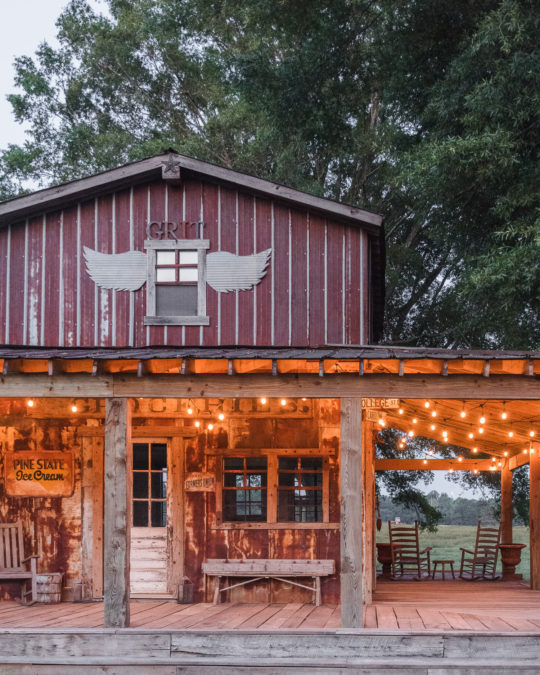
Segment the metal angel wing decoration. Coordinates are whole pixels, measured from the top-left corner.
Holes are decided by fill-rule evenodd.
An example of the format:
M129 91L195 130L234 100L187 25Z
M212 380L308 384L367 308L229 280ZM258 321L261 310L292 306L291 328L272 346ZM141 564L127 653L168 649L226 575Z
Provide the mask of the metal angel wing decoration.
M147 281L147 254L137 251L131 251L115 254L105 254L83 246L87 272L94 282L100 287L106 289L136 291ZM243 290L250 290L264 278L271 256L272 248L254 254L245 256L240 256L224 251L220 251L208 254L206 258L207 266L207 283L216 291L225 293L230 291Z
M137 251L132 251L116 254L105 254L83 246L87 272L92 279L99 287L107 289L136 291L147 281L147 254Z
M207 282L214 290L224 293L237 290L249 290L259 283L265 275L270 259L272 248L252 255L240 256L224 251L213 252L207 255Z

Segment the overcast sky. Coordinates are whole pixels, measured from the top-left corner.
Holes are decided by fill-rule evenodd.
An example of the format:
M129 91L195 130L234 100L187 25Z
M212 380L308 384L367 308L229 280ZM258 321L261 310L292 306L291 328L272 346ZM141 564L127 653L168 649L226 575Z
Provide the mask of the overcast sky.
M13 83L14 75L13 61L16 56L27 55L33 55L38 45L44 40L54 45L58 44L55 39L56 31L55 23L63 8L68 4L68 0L0 0L2 11L2 19L0 23L0 61L2 65L0 69L0 148L4 148L10 143L21 143L24 139L24 134L22 126L14 121L10 104L6 101L6 96L15 91ZM91 4L96 7L105 7L100 0L92 0Z

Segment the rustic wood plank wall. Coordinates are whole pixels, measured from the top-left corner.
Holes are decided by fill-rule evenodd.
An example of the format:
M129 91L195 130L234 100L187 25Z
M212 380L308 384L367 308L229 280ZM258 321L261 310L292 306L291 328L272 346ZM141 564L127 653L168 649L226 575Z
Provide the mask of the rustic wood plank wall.
M96 346L199 345L317 346L323 344L364 344L369 342L369 235L358 227L349 226L242 191L197 180L189 180L178 186L159 181L137 185L75 204L58 211L15 222L0 230L0 261L5 274L2 283L5 290L0 301L0 333L5 344L44 346ZM270 248L274 250L266 277L251 291L218 293L208 286L206 296L210 326L144 326L146 286L134 292L105 290L96 287L86 272L83 246L108 254L134 250L143 251L148 221L205 221L204 237L210 240L209 253L220 249L244 256ZM198 228L187 226L186 238L198 238Z

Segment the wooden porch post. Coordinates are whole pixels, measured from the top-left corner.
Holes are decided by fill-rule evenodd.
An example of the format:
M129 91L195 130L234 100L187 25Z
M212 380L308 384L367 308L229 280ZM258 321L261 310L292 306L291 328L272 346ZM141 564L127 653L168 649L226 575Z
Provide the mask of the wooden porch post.
M501 544L512 543L513 533L512 534L513 514L512 472L508 466L508 462L506 462L501 471Z
M529 514L530 536L530 585L532 590L540 590L540 445L535 443L534 452L530 454L530 495Z
M104 627L129 627L130 622L129 603L129 562L130 550L128 464L128 452L131 425L129 403L126 398L113 398L106 401L104 477Z
M340 464L341 495L340 524L341 576L341 608L342 628L359 628L363 626L362 550L363 546L362 529L362 409L361 398L341 398L341 441Z

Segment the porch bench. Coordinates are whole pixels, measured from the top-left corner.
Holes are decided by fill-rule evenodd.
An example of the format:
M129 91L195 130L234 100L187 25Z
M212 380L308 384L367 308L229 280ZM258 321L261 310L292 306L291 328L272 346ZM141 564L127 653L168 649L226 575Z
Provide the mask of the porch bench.
M21 583L21 602L28 605L33 604L37 601L37 575L36 562L38 555L25 556L24 552L22 522L20 520L14 523L0 523L0 582L6 582L16 581ZM29 561L30 569L25 568ZM30 588L24 589L29 582Z
M213 576L218 578L214 594L213 604L218 604L220 599L220 593L262 579L276 579L309 590L314 593L315 605L319 606L321 602L321 588L320 581L321 577L332 575L335 571L335 560L287 559L208 559L202 566L202 570L206 576ZM247 580L220 588L221 577L240 577L247 578ZM313 580L313 586L292 581L292 578L301 578L310 576Z

